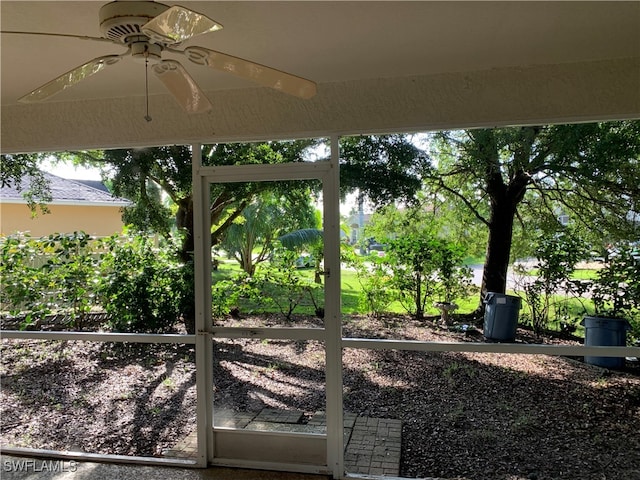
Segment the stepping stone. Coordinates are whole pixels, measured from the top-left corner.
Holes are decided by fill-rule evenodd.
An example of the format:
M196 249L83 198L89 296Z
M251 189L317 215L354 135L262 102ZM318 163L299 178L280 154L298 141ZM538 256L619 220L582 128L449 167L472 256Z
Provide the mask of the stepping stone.
M245 411L241 412L235 410L231 408L220 408L214 407L213 416L214 427L240 428L239 429L245 428L247 424L255 418L256 412Z
M322 425L326 425L326 415L324 411L316 411L309 420L307 424ZM345 412L343 414L343 422L344 428L352 429L358 416L355 413Z
M249 423L245 428L247 430L261 431L278 432L288 432L314 434L326 434L326 426L291 423L265 422L256 420Z
M274 409L264 408L255 419L255 421L262 422L283 423L294 424L301 423L303 415L303 411Z
M220 427L235 428L240 429L245 428L254 418L256 414L246 413L242 413L238 412L232 415L222 415L214 413L214 427Z
M355 423L357 416L355 413L345 412L344 411L343 416L344 433L343 442L345 450L347 446L352 434L353 427ZM308 421L308 425L322 426L325 427L323 434L326 433L326 413L323 411L316 411Z
M394 476L399 476L401 449L401 439L402 421L393 419L382 419L367 417L357 417L352 433L345 452L345 460L346 468L349 473Z
M344 423L345 466L348 473L397 477L400 469L402 421L394 419L365 417L348 412L344 412ZM215 409L214 414L215 426L236 428L257 431L326 434L326 414L322 411L315 412L307 422L302 424L303 412L292 410L281 410L265 408L257 414L253 412L238 412L231 409ZM197 454L197 437L195 429L190 435L171 449L162 453L167 457L194 458Z

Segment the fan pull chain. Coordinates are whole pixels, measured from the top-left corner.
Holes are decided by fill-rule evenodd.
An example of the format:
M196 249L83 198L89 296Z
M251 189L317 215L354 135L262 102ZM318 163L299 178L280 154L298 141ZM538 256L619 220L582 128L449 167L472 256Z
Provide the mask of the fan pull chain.
M148 58L146 54L145 57L145 90L146 110L146 114L143 118L148 122L152 121L152 119L149 114L149 95L148 86L149 82L148 77Z

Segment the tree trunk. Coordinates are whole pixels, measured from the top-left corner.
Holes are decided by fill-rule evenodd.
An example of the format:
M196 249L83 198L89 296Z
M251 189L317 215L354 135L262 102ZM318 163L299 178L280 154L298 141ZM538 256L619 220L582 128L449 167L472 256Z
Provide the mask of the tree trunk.
M505 293L507 286L507 274L509 265L514 221L518 205L523 199L529 179L525 173L521 172L513 177L506 188L500 188L495 191L489 191L492 199L491 204L491 212L489 222L489 235L483 273L479 311L484 313L484 305L482 301L487 292Z
M418 271L416 274L416 290L415 294L416 314L416 319L421 320L424 318L424 312L422 308L422 280L421 276Z
M184 230L185 235L178 256L184 264L183 277L183 289L180 302L180 310L181 316L188 334L195 334L195 291L194 260L193 256L194 248L194 226L193 203L190 197L178 203L178 210L176 214L176 224L178 228Z
M518 204L522 201L531 178L524 167L529 164L535 139L540 130L539 127L525 127L517 131L519 135L514 144L519 148L515 148L513 163L519 167L506 169L502 166L500 161L499 146L500 142L493 130L479 130L474 132L473 137L477 147L476 154L485 166L484 179L486 183L486 191L491 200L490 208L489 229L489 235L483 274L479 312L484 312L484 305L482 301L487 292L505 293L507 285L507 278L512 240L513 226ZM510 175L507 183L504 177L505 173Z
M516 207L512 202L505 199L504 201L493 204L490 218L488 242L484 266L481 293L482 297L488 292L505 293L507 284L507 273L509 265L510 253L512 241L512 233Z
M185 234L181 248L178 254L182 262L192 261L193 257L194 247L194 221L193 202L191 197L187 197L178 203L178 209L176 215L176 225L179 230L183 230Z

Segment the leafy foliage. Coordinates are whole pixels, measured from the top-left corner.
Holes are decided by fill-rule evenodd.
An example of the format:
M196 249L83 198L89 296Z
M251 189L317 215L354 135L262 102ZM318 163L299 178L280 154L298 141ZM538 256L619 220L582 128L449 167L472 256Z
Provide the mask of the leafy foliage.
M471 283L471 278L472 274L471 269L462 264L466 255L466 250L462 245L452 242L440 240L438 247L438 254L436 258L436 293L438 300L447 303L451 303L458 298L466 296L468 294Z
M36 215L38 208L42 214L50 212L46 204L52 200L49 184L43 173L38 167L39 162L43 159L43 154L12 154L8 155L0 155L0 187L10 186L20 190L28 184L28 188L25 189L23 195L33 215Z
M260 298L274 304L280 311L288 321L292 321L292 315L295 309L300 303L305 295L309 295L309 288L312 284L300 275L295 265L295 261L297 256L295 252L288 250L281 249L276 251L272 260L269 265L264 268L259 269L253 279L259 292Z
M25 315L24 326L43 318L52 311L53 306L50 301L50 296L43 293L53 287L50 283L46 272L39 263L44 254L44 243L40 240L31 238L28 234L16 234L1 239L0 248L0 275L2 279L0 291L0 297L1 309L13 316Z
M250 275L254 274L256 265L263 262L269 258L276 247L278 237L284 232L305 227L315 226L314 209L310 202L311 195L285 195L279 196L271 192L264 192L248 205L227 229L224 235L221 245L224 250L238 261L242 269Z
M405 135L387 135L373 136L342 137L340 141L340 182L342 195L357 191L377 206L388 205L395 201L413 202L415 193L421 189L423 173L430 168L430 158L422 151Z
M98 266L99 262L96 250L100 243L84 232L74 232L70 234L51 234L44 243L45 247L51 249L52 253L43 267L44 272L48 273L49 284L55 285L55 300L57 308L70 306L69 314L76 328L82 331L85 317L97 303L95 284L99 281Z
M139 149L105 151L103 157L94 159L94 163L109 164L115 173L113 179L114 194L134 200L135 204L125 212L127 219L139 229L156 231L168 239L173 225L186 232L180 250L181 259L186 262L193 249L192 154L190 146L180 145ZM291 141L287 142L267 142L251 144L225 144L203 145L202 150L202 163L207 165L268 164L301 161L305 150L313 145L313 141ZM227 229L260 192L280 188L282 192L292 191L292 185L275 185L264 183L213 184L210 190L210 202L209 209L213 228L212 235L212 244L217 245ZM173 206L168 205L168 199Z
M34 239L27 235L20 234L3 238L1 250L2 260L0 269L3 279L1 292L2 302L2 309L16 316L24 316L23 328L54 312L62 312L68 315L76 329L83 330L85 316L97 305L96 287L100 277L98 270L100 242L83 232L74 232L69 234L53 234L43 239Z
M426 232L403 236L389 241L385 263L391 272L390 284L400 293L400 300L408 311L419 319L423 318L428 303L439 295L442 297L438 300L449 302L462 293L468 284L469 271L461 265L464 251L457 245L434 237Z
M568 291L572 290L574 283L569 280L578 261L585 259L588 255L588 251L581 239L569 228L557 232L553 237L545 234L539 235L535 244L535 255L537 259L537 275L534 281L526 283L523 287L531 316L531 326L536 334L541 334L548 325L550 318L551 306L557 312L564 312L567 308L561 304L551 305L554 296L562 290Z
M222 317L230 313L231 310L235 308L239 310L240 301L251 301L259 299L260 292L257 289L253 280L246 272L242 272L229 279L216 281L212 286L212 312L215 317ZM268 303L269 299L264 300Z
M637 187L640 182L638 163L640 154L640 121L626 121L572 125L532 126L513 128L487 129L437 133L433 135L433 157L437 159L437 168L426 172L425 178L433 191L461 202L489 232L483 291L504 292L506 273L510 258L515 218L550 218L555 220L546 224L557 224L559 208L576 222L600 234L600 242L604 236L611 238L623 238L638 228L628 216L630 211L638 211L640 203L640 191ZM545 225L544 221L537 221L536 225Z
M596 315L627 319L631 322L634 335L640 339L640 261L632 256L632 248L627 245L621 245L615 255L610 255L604 267L599 271L593 286L593 298L596 309Z
M177 287L181 280L181 265L177 264L169 248L158 248L153 245L153 239L145 235L111 236L106 243L107 251L102 257L103 278L100 292L105 310L111 315L110 325L115 331L138 332L166 332L174 325L180 312L180 291Z
M364 311L371 314L375 318L381 318L391 303L399 296L399 292L391 286L391 274L383 258L373 255L367 257L363 257L356 254L353 247L349 245L343 245L341 254L343 261L351 268L355 269L358 281L361 287L360 308Z

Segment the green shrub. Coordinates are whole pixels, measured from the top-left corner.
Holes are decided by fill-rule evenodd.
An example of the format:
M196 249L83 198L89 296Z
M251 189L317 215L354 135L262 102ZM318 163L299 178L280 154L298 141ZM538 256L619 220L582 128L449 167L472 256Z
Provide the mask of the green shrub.
M241 301L250 302L260 300L260 293L257 289L255 280L243 271L232 276L232 278L225 280L219 280L212 285L212 312L214 317L222 317L228 314L232 308L239 308Z
M109 238L106 243L108 251L102 255L102 266L103 276L100 289L101 301L106 312L110 314L110 326L113 330L131 332L165 332L170 330L179 316L185 280L188 285L189 269L175 261L172 249L155 247L152 240L146 235L116 235Z
M465 296L470 284L471 270L463 265L465 251L455 243L434 237L428 231L404 236L388 242L388 250L385 261L391 273L390 286L400 293L400 301L406 309L418 319L423 318L428 303L436 299L440 301L450 302L461 296Z
M101 242L82 231L65 234L56 233L48 236L44 243L44 247L53 251L41 269L48 279L49 286L54 288L54 294L55 310L68 313L76 329L83 330L86 316L96 305L97 299L95 287L99 279L97 251Z
M594 302L596 315L607 316L617 318L623 318L629 321L632 327L632 337L640 340L640 262L633 256L631 247L622 246L615 255L610 256L604 266L599 272L592 288L592 297Z
M567 326L575 324L574 319L569 318L567 300L553 303L561 289L578 291L581 287L581 283L570 280L576 264L587 255L587 251L582 241L567 228L553 235L543 234L537 240L535 246L535 253L537 260L537 276L535 280L523 285L526 302L530 311L531 325L534 331L539 334L548 327L551 313L553 311L558 322ZM517 273L525 274L522 267Z
M32 238L27 234L21 233L0 238L0 277L2 281L0 285L0 307L3 312L7 312L12 316L24 316L23 328L27 326L33 322L43 318L52 312L53 306L47 293L50 287L48 274L40 267L44 257L44 245L42 241Z
M385 263L383 258L374 255L364 258L356 254L353 248L342 247L342 258L345 263L356 271L356 275L361 288L360 292L359 307L362 311L376 318L381 318L387 310L392 302L398 297L398 292L391 288L391 280L389 270Z
M262 301L274 305L282 313L287 321L291 321L293 312L305 296L312 294L310 288L313 282L301 275L295 264L297 253L289 250L281 249L275 251L271 262L259 266L251 280L258 294Z

